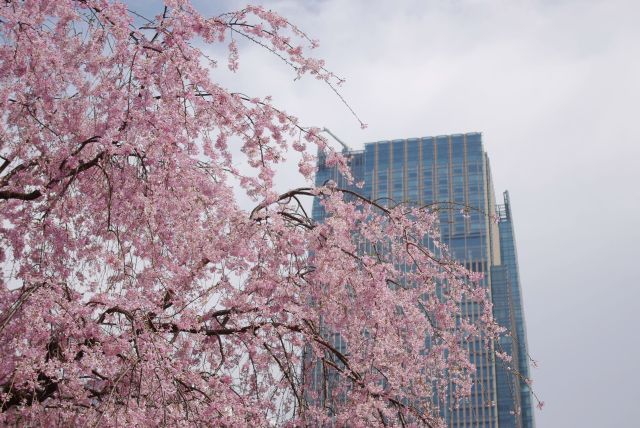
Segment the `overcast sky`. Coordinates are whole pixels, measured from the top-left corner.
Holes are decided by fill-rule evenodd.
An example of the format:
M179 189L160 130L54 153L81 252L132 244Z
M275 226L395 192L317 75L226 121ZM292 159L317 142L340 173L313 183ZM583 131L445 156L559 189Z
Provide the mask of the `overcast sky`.
M312 78L293 83L293 73L277 59L250 47L242 57L239 74L219 76L229 88L255 95L273 95L276 104L301 118L306 125L326 126L356 149L369 141L480 131L491 160L496 191L510 190L516 232L530 352L541 366L533 371L535 389L547 406L535 415L538 427L638 427L640 336L638 329L640 242L640 147L636 128L640 123L640 4L637 0L514 1L371 1L324 0L320 1L269 1L259 2L285 16L322 43L315 55L326 59L328 68L348 79L341 92L368 127L364 132L328 88ZM243 6L235 1L198 1L198 8L213 15ZM144 1L145 10L155 2Z

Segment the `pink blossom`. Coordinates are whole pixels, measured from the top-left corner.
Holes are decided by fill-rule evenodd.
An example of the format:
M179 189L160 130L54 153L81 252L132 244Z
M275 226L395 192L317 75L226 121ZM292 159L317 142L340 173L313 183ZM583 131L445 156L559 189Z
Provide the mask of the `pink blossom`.
M453 262L437 235L437 215L407 206L385 207L344 190L333 180L318 188L311 185L318 149L351 182L347 159L330 147L318 128L307 128L267 98L229 92L215 80L209 67L226 58L209 58L196 42L228 44L228 66L233 72L240 66L237 39L253 40L290 66L297 77L309 74L334 87L343 82L307 51L318 43L280 15L257 5L216 17L204 17L186 0L167 0L167 10L141 25L121 2L40 0L0 6L0 211L3 221L0 233L0 425L183 426L327 426L333 423L360 427L413 420L422 425L443 426L440 409L428 404L451 396L458 403L471 395L476 368L470 361L468 342L476 341L490 347L503 331L492 318L490 301L478 275ZM304 185L281 192L273 185L276 169L292 150L303 154L297 170ZM335 414L328 415L311 384L313 372L336 380L327 398ZM321 225L309 218L304 201L317 196L327 217ZM461 304L473 301L479 316L462 318ZM241 201L251 201L252 210L241 209ZM426 235L439 250L424 246Z

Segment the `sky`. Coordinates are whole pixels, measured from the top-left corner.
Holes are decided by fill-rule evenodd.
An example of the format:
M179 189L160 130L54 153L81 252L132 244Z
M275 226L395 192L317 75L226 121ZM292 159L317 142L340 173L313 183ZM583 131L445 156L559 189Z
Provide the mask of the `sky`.
M353 148L362 148L364 142L477 131L482 132L498 195L509 189L515 226L530 354L540 365L532 372L536 393L546 404L544 410L536 412L537 427L637 427L640 348L638 322L640 243L640 132L634 128L640 125L640 2L619 0L518 1L484 0L417 1L341 0L295 1L275 0L258 2L288 18L321 43L313 55L325 59L328 68L347 80L340 92L368 127L365 131L327 86L311 78L293 82L295 75L285 64L254 46L241 45L240 70L235 74L215 70L214 74L227 88L258 96L272 95L275 104L298 116L304 124L329 128ZM244 2L220 1L195 1L201 11L213 15L243 7ZM295 177L287 175L282 185L294 186ZM143 1L140 7L151 8L158 2Z

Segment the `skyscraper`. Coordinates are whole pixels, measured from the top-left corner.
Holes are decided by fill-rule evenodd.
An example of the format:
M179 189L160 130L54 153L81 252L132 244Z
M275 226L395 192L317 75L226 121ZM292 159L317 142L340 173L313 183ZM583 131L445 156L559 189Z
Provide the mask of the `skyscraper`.
M531 393L524 379L529 375L527 346L510 202L506 191L503 205L496 205L489 161L484 149L480 132L432 137L415 138L367 143L362 151L345 151L355 182L365 182L361 190L348 184L334 168L325 166L323 155L320 153L316 184L321 185L331 179L339 185L361 193L366 197L384 203L412 202L421 205L432 205L439 212L441 237L454 257L470 269L484 273L484 286L490 289L494 307L494 317L508 332L496 346L513 357L508 367L479 343L469 343L472 361L477 368L476 379L470 399L455 408L440 407L450 427L530 428L534 426ZM324 216L321 206L316 201L313 208L313 217L320 222ZM492 219L497 215L497 225Z

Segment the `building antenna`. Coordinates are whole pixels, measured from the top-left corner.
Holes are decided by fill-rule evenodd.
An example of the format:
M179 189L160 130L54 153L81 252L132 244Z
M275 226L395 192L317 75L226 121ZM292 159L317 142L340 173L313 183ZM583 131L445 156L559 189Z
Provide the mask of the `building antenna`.
M330 131L328 128L324 127L322 130L322 131L327 133L332 137L339 143L340 143L344 150L345 151L351 151L351 148L343 141Z

